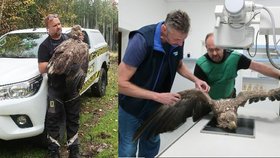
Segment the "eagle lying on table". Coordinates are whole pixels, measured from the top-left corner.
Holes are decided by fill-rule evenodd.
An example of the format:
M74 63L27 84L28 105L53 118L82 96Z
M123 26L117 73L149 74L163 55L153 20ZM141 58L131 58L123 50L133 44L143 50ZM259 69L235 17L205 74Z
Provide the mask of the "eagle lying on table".
M88 69L89 55L88 45L82 41L83 39L83 34L79 25L74 25L69 35L69 39L65 41L63 41L60 45L56 47L54 51L55 51L47 66L47 71L48 75L65 75L66 88L68 92L75 91L79 91L81 88L85 80L86 74ZM75 97L77 96L72 96Z
M280 100L280 88L276 88L268 91L243 91L238 94L236 98L223 99L217 100L212 100L208 94L196 89L192 89L179 92L181 96L181 100L176 103L176 104L171 106L167 105L163 105L156 111L139 127L134 135L134 140L136 140L141 136L144 131L147 131L147 139L155 135L166 132L175 130L185 122L187 118L192 116L193 121L197 121L206 114L205 110L209 106L217 119L218 127L225 128L233 129L237 128L237 110L239 106L244 106L249 99L249 103L258 102L259 100L263 101L268 97L272 101L276 100Z

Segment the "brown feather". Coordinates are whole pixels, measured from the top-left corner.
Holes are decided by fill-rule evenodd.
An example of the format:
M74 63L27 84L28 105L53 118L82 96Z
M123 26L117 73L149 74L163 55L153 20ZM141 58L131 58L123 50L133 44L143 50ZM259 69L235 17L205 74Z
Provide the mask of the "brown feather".
M88 45L78 39L73 39L71 38L63 42L58 46L57 46L53 55L49 62L47 68L49 76L54 74L61 75L66 75L66 87L68 92L75 91L75 92L81 88L85 80L86 75L88 67L89 58L89 54Z
M224 99L216 100L212 100L207 93L194 89L178 92L181 96L181 100L177 102L174 106L163 105L158 108L148 119L144 120L143 124L138 128L134 136L134 140L137 140L146 131L146 138L162 133L172 131L176 129L180 126L185 122L187 118L192 116L194 121L196 121L205 115L210 111L204 110L210 107L214 114L217 119L218 127L225 128L233 129L237 127L237 110L239 106L244 106L249 99L249 103L265 100L268 97L272 101L276 100L280 100L280 88L276 88L268 91L243 91L238 94L236 98Z

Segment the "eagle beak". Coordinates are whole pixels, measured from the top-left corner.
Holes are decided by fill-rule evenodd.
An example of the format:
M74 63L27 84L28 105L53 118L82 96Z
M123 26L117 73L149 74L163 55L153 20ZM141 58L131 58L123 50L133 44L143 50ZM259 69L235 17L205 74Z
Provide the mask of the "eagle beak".
M229 123L229 124L228 128L231 129L236 129L237 127L236 122L232 121Z

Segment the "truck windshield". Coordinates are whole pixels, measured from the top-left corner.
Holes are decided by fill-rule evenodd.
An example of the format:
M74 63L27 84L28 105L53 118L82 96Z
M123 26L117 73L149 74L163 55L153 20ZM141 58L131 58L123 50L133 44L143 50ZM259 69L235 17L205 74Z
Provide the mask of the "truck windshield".
M46 33L17 33L15 34L9 34L5 35L0 38L0 58L37 58L38 50L40 44L47 38L48 34Z

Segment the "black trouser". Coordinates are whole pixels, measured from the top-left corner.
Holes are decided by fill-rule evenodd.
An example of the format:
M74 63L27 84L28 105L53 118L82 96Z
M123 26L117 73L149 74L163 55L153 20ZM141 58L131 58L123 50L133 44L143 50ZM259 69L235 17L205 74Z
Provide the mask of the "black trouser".
M79 116L81 103L80 100L78 91L77 87L70 90L66 87L64 78L51 76L48 81L49 85L48 90L48 106L46 115L45 126L48 135L57 141L58 140L60 135L59 134L61 123L64 118L62 117L65 113L66 124L67 140L71 139L73 136L77 134L79 127Z
M65 113L66 120L67 140L71 138L78 132L79 126L79 121L80 105L80 101L79 97L73 100L66 102L54 97L48 96L48 106L45 123L46 121L46 128L48 135L55 139L56 140L58 140L59 136L59 131L61 123L61 120L63 120L62 115L63 117Z

